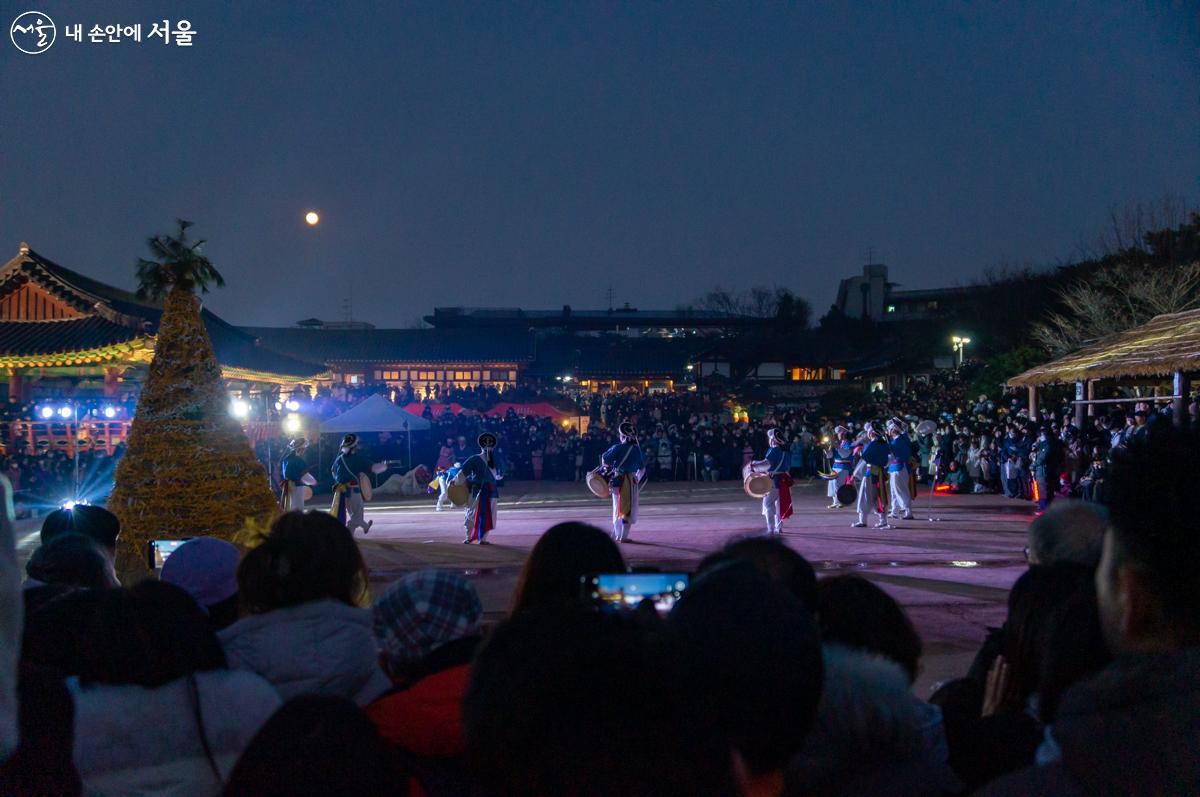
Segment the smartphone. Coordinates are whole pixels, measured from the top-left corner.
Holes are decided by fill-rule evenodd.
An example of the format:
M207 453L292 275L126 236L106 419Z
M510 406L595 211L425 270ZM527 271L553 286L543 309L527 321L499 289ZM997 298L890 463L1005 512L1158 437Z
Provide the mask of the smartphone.
M678 572L671 573L654 572L650 573L612 573L584 576L582 580L586 598L602 611L634 610L645 600L650 600L660 614L668 614L688 586L689 574Z
M147 562L149 567L154 570L160 569L175 549L191 538L184 538L177 540L152 540L147 542Z

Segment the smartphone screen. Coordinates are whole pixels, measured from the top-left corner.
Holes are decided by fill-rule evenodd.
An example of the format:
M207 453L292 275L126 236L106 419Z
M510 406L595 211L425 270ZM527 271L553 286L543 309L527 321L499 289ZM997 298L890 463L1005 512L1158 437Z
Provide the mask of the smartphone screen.
M599 574L584 577L584 583L588 598L600 609L606 611L634 610L643 600L650 600L660 614L668 614L689 584L688 573L671 573L621 573Z
M147 553L149 567L155 570L160 569L174 550L187 541L187 538L178 540L153 540L148 542Z

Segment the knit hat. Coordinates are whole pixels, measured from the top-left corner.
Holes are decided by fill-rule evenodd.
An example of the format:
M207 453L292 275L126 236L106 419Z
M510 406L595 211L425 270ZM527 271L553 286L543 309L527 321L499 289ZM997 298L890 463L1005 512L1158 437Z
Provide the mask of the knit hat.
M392 662L405 663L418 661L446 644L478 633L482 612L481 602L473 585L463 577L451 571L430 569L407 574L395 582L373 604L373 620L374 632L382 653Z
M187 591L202 609L213 606L238 594L238 585L236 575L240 559L237 548L229 542L211 537L198 537L185 542L173 551L163 564L160 575L162 581L176 585Z

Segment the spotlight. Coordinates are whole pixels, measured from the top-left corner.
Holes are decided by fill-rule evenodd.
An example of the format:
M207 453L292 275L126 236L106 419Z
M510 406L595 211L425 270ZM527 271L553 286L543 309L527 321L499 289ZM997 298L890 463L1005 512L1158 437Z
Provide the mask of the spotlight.
M90 503L85 499L73 500L69 499L62 502L61 509L69 511L73 510L76 506L86 506Z
M63 405L59 410L59 414L63 419L67 419L71 417L73 412L72 407Z
M286 401L286 408L290 411L294 412L298 410L300 406L299 402L293 399Z
M111 419L116 416L116 409L111 406L106 406L103 411L103 413L106 418Z
M298 432L301 428L301 419L299 415L295 414L289 414L284 421L284 427L287 432L292 433Z
M230 409L231 414L236 418L241 419L248 417L250 410L249 406L244 400L236 399L232 401Z
M274 404L276 411L279 411L283 409L283 403L277 400Z
M40 414L42 418L47 419L51 418L55 413L54 409L49 406L43 406L40 410Z

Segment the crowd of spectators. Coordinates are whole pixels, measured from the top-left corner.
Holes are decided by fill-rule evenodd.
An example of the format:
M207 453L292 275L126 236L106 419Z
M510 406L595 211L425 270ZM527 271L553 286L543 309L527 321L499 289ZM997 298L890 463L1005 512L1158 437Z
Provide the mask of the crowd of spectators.
M926 698L911 688L922 666L923 642L903 608L885 590L856 573L819 578L803 556L771 537L735 539L703 559L683 595L664 616L648 601L626 611L602 611L580 586L587 573L627 571L621 552L605 532L577 522L549 528L528 555L506 618L486 625L479 594L461 571L412 571L372 596L363 559L350 532L325 512L283 514L260 545L245 552L207 537L184 543L166 560L159 579L119 587L111 562L120 531L114 516L93 506L48 515L23 586L16 571L10 488L3 479L0 551L0 793L74 795L713 795L1194 794L1200 781L1200 545L1189 510L1200 471L1200 437L1164 423L1113 452L1106 509L1076 501L1055 506L1029 526L1029 566L1011 589L1006 622L985 639L970 670Z

